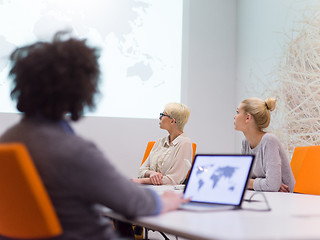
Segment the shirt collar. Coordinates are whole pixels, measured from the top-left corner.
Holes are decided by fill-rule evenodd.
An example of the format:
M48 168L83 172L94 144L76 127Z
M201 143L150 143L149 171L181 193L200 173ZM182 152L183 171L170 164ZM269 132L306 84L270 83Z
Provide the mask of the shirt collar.
M177 144L182 141L182 137L185 137L185 134L183 133L181 134L173 140L171 144L175 146ZM170 146L169 141L169 136L167 136L167 138L165 140L164 145Z
M64 120L59 120L58 122L60 126L61 126L64 131L65 132L69 134L72 134L73 136L74 132L74 131L70 125L67 121L63 119Z

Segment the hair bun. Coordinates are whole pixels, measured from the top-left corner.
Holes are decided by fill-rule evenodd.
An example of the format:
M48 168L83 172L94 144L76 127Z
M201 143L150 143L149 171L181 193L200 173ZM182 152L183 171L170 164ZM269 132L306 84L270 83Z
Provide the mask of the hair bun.
M274 110L276 106L276 103L277 99L276 98L272 98L268 97L265 101L266 106L268 110L272 111Z

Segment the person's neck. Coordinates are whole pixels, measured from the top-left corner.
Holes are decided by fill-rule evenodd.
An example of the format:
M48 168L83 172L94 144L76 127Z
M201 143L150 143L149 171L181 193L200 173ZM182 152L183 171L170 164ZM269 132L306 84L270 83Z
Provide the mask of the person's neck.
M169 133L169 143L171 144L174 139L175 139L184 132L180 130L174 130L170 132Z
M260 142L262 138L266 132L265 132L261 130L256 129L252 129L245 132L243 132L246 138L250 144L251 149L255 148Z

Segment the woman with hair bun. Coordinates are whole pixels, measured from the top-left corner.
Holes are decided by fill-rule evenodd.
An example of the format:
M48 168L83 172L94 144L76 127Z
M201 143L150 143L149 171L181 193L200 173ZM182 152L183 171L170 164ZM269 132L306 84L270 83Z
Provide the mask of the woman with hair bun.
M236 130L242 131L246 138L242 142L242 154L255 154L255 161L252 173L252 179L249 179L248 188L260 191L270 191L293 192L295 181L289 162L283 147L278 139L274 134L265 132L264 129L268 127L271 119L270 112L274 110L276 105L276 98L268 98L264 100L257 98L248 98L241 102L237 109L237 113L234 117L234 125Z

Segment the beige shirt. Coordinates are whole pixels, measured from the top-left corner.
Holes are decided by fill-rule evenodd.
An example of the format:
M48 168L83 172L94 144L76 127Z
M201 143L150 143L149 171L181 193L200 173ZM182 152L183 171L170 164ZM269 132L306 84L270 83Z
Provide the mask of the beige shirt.
M147 171L150 170L162 173L163 177L163 184L168 185L173 185L180 184L184 181L189 170L191 166L192 160L192 143L190 139L183 133L176 138L170 145L169 142L169 136L157 140L154 146L151 151L149 156L141 167L140 166L138 177L140 178L144 178Z

